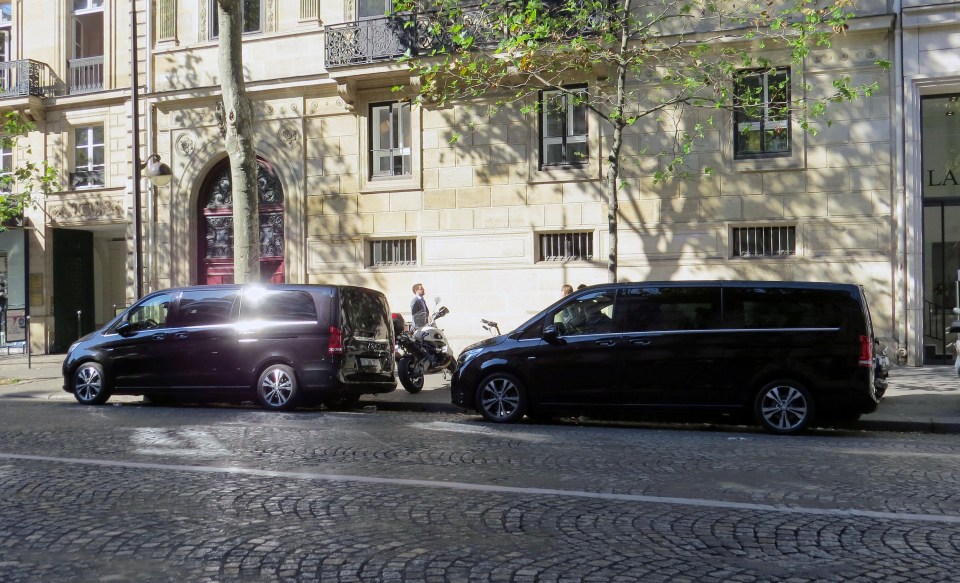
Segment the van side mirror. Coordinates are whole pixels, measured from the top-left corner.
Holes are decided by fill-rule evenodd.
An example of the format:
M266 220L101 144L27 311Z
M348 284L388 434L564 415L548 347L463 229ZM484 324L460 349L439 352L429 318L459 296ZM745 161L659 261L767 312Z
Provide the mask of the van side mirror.
M551 324L544 328L541 337L544 340L550 344L559 345L565 344L567 342L562 339L563 329L563 323Z
M953 333L960 333L960 321L956 321L949 327L948 332Z
M129 337L133 335L137 332L137 328L129 322L124 322L115 328L116 333L124 337Z

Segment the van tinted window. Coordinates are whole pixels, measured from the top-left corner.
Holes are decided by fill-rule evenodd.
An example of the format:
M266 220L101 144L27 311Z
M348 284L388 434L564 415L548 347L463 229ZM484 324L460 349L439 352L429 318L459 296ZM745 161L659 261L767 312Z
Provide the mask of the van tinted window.
M752 329L805 328L836 328L844 325L845 316L851 307L856 308L855 303L849 295L830 290L756 287L758 288L724 288L724 327Z
M611 333L616 331L613 322L615 305L615 290L604 290L580 296L568 302L546 319L547 323L554 322L560 335L578 335Z
M391 337L392 329L392 322L388 305L385 297L381 294L354 288L345 287L340 289L341 322L344 329L349 330L351 334L358 337L382 339L387 339Z
M635 287L622 290L618 304L622 302L621 313L624 317L624 332L638 332L672 330L690 330L718 328L720 319L720 291L718 287L694 287Z
M313 297L308 292L294 290L266 291L260 288L251 288L245 292L243 302L241 306L241 318L245 320L260 320L285 322L318 321L316 307Z
M190 289L183 292L180 299L174 325L184 327L223 324L230 322L233 305L238 293L237 289Z

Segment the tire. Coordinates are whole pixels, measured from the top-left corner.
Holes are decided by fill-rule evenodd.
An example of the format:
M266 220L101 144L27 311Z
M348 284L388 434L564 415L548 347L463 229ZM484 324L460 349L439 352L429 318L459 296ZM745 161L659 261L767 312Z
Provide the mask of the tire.
M95 362L83 362L73 372L71 379L73 392L76 400L82 405L100 405L105 403L111 395L102 366Z
M424 376L421 369L417 376L414 365L414 357L410 356L403 356L398 363L398 374L401 384L408 393L415 394L421 391L424 385Z
M256 395L259 402L266 409L279 411L293 409L300 397L299 385L292 367L280 364L272 364L265 368L260 375L256 387Z
M766 430L781 435L795 434L801 432L809 426L815 412L814 401L811 394L802 384L789 380L778 380L769 383L760 390L754 402L754 413L756 421Z
M511 423L520 421L526 412L527 408L527 396L526 391L521 382L514 376L504 373L494 373L487 377L481 382L477 391L477 402L480 413L488 421L499 423Z

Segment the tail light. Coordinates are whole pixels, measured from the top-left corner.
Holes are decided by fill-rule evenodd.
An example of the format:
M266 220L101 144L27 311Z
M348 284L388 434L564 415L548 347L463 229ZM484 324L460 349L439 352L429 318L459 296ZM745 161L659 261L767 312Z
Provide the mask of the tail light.
M329 332L328 355L343 354L343 339L341 330L335 326L330 326Z
M868 335L859 335L859 366L868 367L873 367L872 347L872 343Z

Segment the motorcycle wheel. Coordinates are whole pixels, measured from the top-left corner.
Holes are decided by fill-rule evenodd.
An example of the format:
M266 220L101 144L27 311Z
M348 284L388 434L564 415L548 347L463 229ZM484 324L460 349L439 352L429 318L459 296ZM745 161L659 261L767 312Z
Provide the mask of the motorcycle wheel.
M406 356L401 358L398 364L398 374L402 385L408 393L413 394L420 392L424 384L424 376L421 369L415 368L415 359L411 356Z

